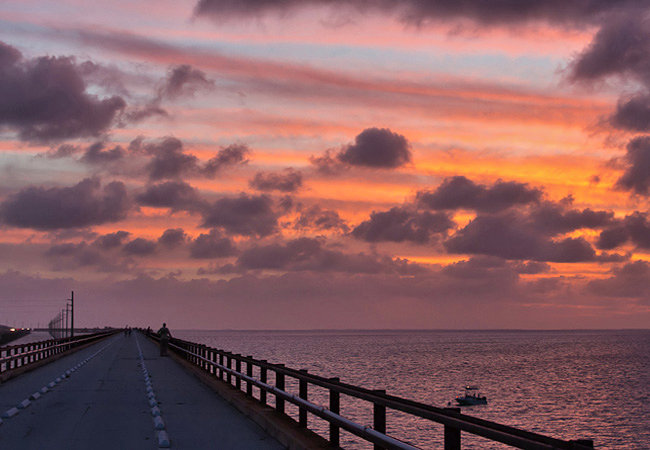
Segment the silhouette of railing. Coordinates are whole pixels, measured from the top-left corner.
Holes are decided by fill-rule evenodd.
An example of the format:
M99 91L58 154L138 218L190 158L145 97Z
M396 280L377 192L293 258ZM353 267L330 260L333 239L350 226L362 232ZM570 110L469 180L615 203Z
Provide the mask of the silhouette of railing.
M335 447L340 446L340 428L374 444L374 449L414 449L419 447L399 440L386 434L386 409L399 411L444 425L444 449L454 450L461 448L461 431L522 449L561 449L584 450L593 448L593 441L585 439L567 441L527 431L490 421L461 414L458 408L441 408L386 394L385 391L371 390L340 382L338 378L327 378L311 374L304 370L298 370L256 359L180 339L170 339L169 349L211 376L241 391L247 396L267 405L267 393L275 397L275 411L286 416L285 402L289 402L299 407L298 425L306 429L308 425L308 412L329 422L329 443ZM371 405L373 414L373 427L358 424L340 415L340 404L341 394L366 401ZM329 409L309 401L309 385L329 390ZM287 377L295 379L299 387L299 395L291 394L285 390ZM274 385L268 383L270 372L274 374ZM253 386L259 388L258 396L254 397ZM153 339L160 340L155 333L149 333Z
M77 348L102 339L115 333L117 330L110 330L86 335L57 339L0 347L0 382L12 377L12 372L21 369L25 369L32 365L51 359Z

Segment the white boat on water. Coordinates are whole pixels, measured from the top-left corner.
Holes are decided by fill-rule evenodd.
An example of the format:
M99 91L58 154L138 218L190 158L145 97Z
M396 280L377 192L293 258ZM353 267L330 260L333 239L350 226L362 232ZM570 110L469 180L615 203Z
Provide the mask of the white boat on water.
M455 401L461 406L486 405L487 403L487 398L479 392L479 388L475 386L469 386L469 385L465 387L465 391L464 395L455 397Z

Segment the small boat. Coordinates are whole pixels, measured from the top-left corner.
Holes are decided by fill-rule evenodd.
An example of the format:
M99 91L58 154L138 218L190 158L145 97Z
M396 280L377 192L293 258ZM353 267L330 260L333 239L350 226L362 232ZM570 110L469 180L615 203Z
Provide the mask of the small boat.
M461 406L483 405L487 405L487 400L486 396L482 395L479 391L478 387L469 385L465 387L465 393L461 396L457 396L455 400Z

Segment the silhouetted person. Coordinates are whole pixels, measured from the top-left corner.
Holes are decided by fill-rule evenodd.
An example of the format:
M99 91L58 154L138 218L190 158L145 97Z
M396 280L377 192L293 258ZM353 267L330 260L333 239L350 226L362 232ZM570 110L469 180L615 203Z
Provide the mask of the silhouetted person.
M163 323L163 327L158 330L158 334L160 338L160 356L167 356L167 349L169 341L171 337L170 330L166 327L166 323Z

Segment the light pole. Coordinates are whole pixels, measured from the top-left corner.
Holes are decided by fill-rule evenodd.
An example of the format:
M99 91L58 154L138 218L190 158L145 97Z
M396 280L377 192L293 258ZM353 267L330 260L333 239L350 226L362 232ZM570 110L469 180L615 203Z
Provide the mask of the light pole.
M74 338L74 291L71 291L71 295L69 300L70 302L71 319L70 322L70 336Z

